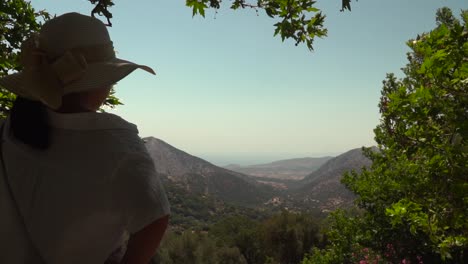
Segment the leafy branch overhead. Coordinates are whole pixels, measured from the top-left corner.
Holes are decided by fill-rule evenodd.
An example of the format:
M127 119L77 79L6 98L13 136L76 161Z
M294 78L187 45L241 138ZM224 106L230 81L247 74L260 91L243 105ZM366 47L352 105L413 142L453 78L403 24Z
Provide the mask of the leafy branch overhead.
M114 5L113 0L89 0L91 3L96 5L95 7L91 12L91 16L95 17L95 14L102 15L100 16L105 16L107 20L107 26L112 26L112 24L110 20L113 16L112 15L108 9L108 7L110 7Z
M283 42L286 39L293 39L296 46L301 43L305 43L309 50L313 50L313 42L316 37L324 37L328 34L324 24L325 17L319 9L315 7L316 1L310 0L259 0L255 1L241 0L232 0L229 7L234 10L250 8L248 9L254 9L257 13L262 9L270 18L280 19L280 21L274 24L275 28L274 35L280 35ZM204 17L206 9L211 8L217 10L221 8L222 0L186 0L186 6L191 7L193 16L198 14ZM341 11L347 10L351 10L351 0L342 0L342 7Z
M310 50L313 50L313 42L316 37L325 37L327 33L324 23L325 16L319 9L315 7L316 1L310 0L229 0L186 0L186 6L192 9L193 16L198 15L205 16L205 10L210 9L219 10L224 3L231 10L252 9L257 13L262 10L268 16L279 21L275 25L274 36L279 35L283 41L287 39L294 39L296 46L304 42ZM32 33L39 30L43 22L51 18L46 10L37 11L33 8L30 2L26 0L0 0L0 77L21 69L19 62L19 51L21 43ZM87 0L94 6L90 12L93 17L97 15L105 17L108 26L112 26L111 20L113 16L109 8L114 5L114 0ZM16 97L12 94L0 87L0 117L6 116ZM122 103L112 94L106 102L106 106L113 107ZM341 11L351 10L351 0L341 0L342 6Z
M279 35L283 42L286 38L294 40L296 46L302 43L306 44L309 50L313 51L313 42L316 37L324 37L328 34L324 24L325 17L319 9L315 7L316 1L308 0L229 0L230 9L234 10L245 9L252 9L256 11L263 10L269 17L281 20L274 24L274 36ZM199 15L205 17L205 10L210 9L219 10L222 6L222 0L186 0L186 6L192 9L192 16ZM114 5L112 0L89 0L92 4L96 5L91 14L94 16L96 14L105 16L109 26L113 25L110 21L112 15L107 8ZM341 11L351 10L351 0L341 0L342 4Z

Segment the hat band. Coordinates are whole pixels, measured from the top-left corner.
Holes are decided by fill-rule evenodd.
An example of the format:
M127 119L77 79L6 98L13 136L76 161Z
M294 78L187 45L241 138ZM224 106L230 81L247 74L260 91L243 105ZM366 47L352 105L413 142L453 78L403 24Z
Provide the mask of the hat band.
M81 57L85 58L87 63L95 63L108 61L116 58L113 43L109 41L109 43L97 45L87 46L76 47L69 50L64 53L70 53L75 56ZM51 63L53 63L65 54L60 55L55 57L47 60Z
M109 61L115 58L115 52L113 48L112 41L106 44L100 45L76 47L66 51L62 54L54 58L50 58L46 52L38 47L36 39L33 37L24 43L22 48L21 61L24 67L23 73L25 77L23 80L23 87L32 97L41 101L50 107L56 109L61 105L64 92L64 87L71 83L80 79L85 75L88 64Z

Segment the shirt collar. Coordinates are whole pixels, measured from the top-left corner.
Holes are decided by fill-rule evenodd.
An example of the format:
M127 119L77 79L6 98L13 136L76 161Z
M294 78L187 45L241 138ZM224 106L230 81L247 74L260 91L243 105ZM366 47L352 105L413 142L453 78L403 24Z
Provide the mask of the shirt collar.
M79 113L59 113L48 109L47 109L49 121L50 126L57 128L63 129L76 130L101 130L116 129L131 130L138 133L137 126L124 120L124 119L116 115L108 113L85 112Z

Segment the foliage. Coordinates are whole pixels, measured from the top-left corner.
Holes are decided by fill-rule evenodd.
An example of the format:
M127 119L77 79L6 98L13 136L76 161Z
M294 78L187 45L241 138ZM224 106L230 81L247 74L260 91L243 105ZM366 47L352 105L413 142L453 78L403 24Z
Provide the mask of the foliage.
M364 247L391 263L404 261L414 263L463 263L467 262L468 246L468 156L468 12L462 10L461 21L454 17L450 9L444 8L437 11L437 27L430 32L421 35L407 43L411 51L408 55L408 64L402 70L406 77L399 79L390 73L384 81L380 103L381 122L374 131L379 150L375 153L366 148L366 154L373 162L370 169L345 175L343 182L358 196L357 204L364 212L356 219L346 217L353 225L351 230L354 234L351 241L348 232L343 231L350 227L350 223L340 218L334 218L334 224L328 232L330 243L325 252L345 255L348 261ZM322 263L344 263L331 258ZM312 257L319 257L316 253Z
M238 248L248 263L265 263L266 257L262 243L260 230L261 226L261 223L243 215L239 215L237 216L227 217L210 228L210 234L222 243L231 246Z
M278 18L281 20L274 25L275 29L274 35L280 35L283 41L287 38L293 39L297 45L304 42L310 50L313 50L313 41L315 37L324 37L328 33L323 24L325 17L318 8L314 7L315 1L311 0L260 0L256 1L238 0L233 0L230 8L234 10L245 8L251 8L257 11L260 9L264 10L267 15L272 18ZM204 17L206 8L211 7L209 8L220 9L221 0L187 0L185 4L193 9L193 15L199 14ZM308 15L312 13L315 15Z
M312 247L321 245L317 220L307 214L298 214L285 211L264 220L256 220L243 215L229 216L218 222L205 231L195 231L187 229L182 232L172 232L163 242L155 259L157 263L247 263L251 264L278 263L298 263Z
M108 8L113 6L114 5L113 0L89 0L91 3L96 5L95 7L91 12L91 14L94 18L96 14L107 17L106 18L108 23L107 24L108 26L112 26L112 24L110 20L113 17L111 12L108 9Z
M225 218L241 215L253 220L262 220L268 217L270 212L253 209L230 204L223 201L212 196L188 192L187 190L174 184L169 181L165 182L165 186L169 201L171 205L171 226L176 230L184 230L189 229L197 231L207 231L209 227Z
M311 250L313 246L319 246L320 242L319 229L318 221L309 214L284 211L263 221L256 221L243 216L237 216L228 218L218 223L211 228L209 232L220 241L228 245L237 247L245 258L248 263L297 263L303 258L305 254Z
M316 37L326 37L327 31L324 27L325 14L324 16L318 8L314 7L317 1L311 0L231 0L229 5L230 9L235 10L250 8L256 11L263 10L270 18L278 18L281 22L274 24L275 28L274 35L280 35L283 41L286 39L292 39L296 42L296 46L301 43L305 43L310 50L313 50L313 42ZM205 9L212 9L219 10L222 6L222 0L186 0L186 6L191 8L193 17L198 14L205 17ZM108 8L114 5L113 0L89 0L91 3L96 5L91 14L94 16L96 14L105 16L109 26L113 26L110 20L113 17ZM351 11L351 0L341 0L342 6L341 11L347 10Z
M270 18L276 18L280 20L278 23L274 24L275 28L274 35L280 35L283 41L286 39L294 39L296 46L301 43L305 43L309 50L313 50L313 42L316 37L326 37L327 31L324 27L324 23L325 17L315 5L316 1L312 0L231 0L229 7L233 10L237 10L249 8L254 10L258 13L259 10L263 10ZM198 14L205 17L205 9L212 9L219 10L222 6L222 0L186 0L186 6L191 8L193 17ZM88 0L97 6L92 10L92 15L97 14L105 16L110 26L112 25L110 18L112 18L112 13L108 11L108 7L114 6L113 0ZM351 10L351 0L341 0L342 4L341 11Z
M319 234L319 227L316 220L308 214L297 214L284 211L282 213L271 218L263 223L262 231L262 235L266 250L267 255L272 257L280 263L299 263L306 253L310 251L313 246L318 246L320 241Z
M22 0L8 0L0 2L0 77L6 75L12 71L17 71L21 69L18 62L19 60L19 51L21 44L30 33L38 30L41 25L40 21L49 18L49 14L44 11L35 11L32 7L30 3ZM16 97L11 93L0 87L0 118L5 118L13 103Z
M205 233L187 231L179 235L174 233L170 233L166 235L156 256L154 257L153 262L157 263L172 264L183 264L187 263L202 264L245 264L247 263L237 248L219 244Z
M303 259L302 264L329 263L341 264L346 263L357 263L356 260L355 252L362 249L358 243L363 240L367 241L371 238L372 234L368 234L364 237L365 233L360 230L361 225L363 224L360 218L352 215L348 212L343 211L339 209L329 215L327 219L325 236L324 241L325 243L329 243L328 247L321 249L317 247L314 247L311 253L307 257Z

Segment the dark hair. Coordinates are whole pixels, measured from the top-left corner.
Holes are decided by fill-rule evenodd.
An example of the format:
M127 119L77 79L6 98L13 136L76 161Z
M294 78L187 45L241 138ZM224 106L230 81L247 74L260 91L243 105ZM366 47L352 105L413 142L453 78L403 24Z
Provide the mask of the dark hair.
M48 122L46 107L40 102L31 100L18 96L14 103L10 113L11 130L15 138L28 145L36 149L44 150L48 148L50 144L50 128Z

